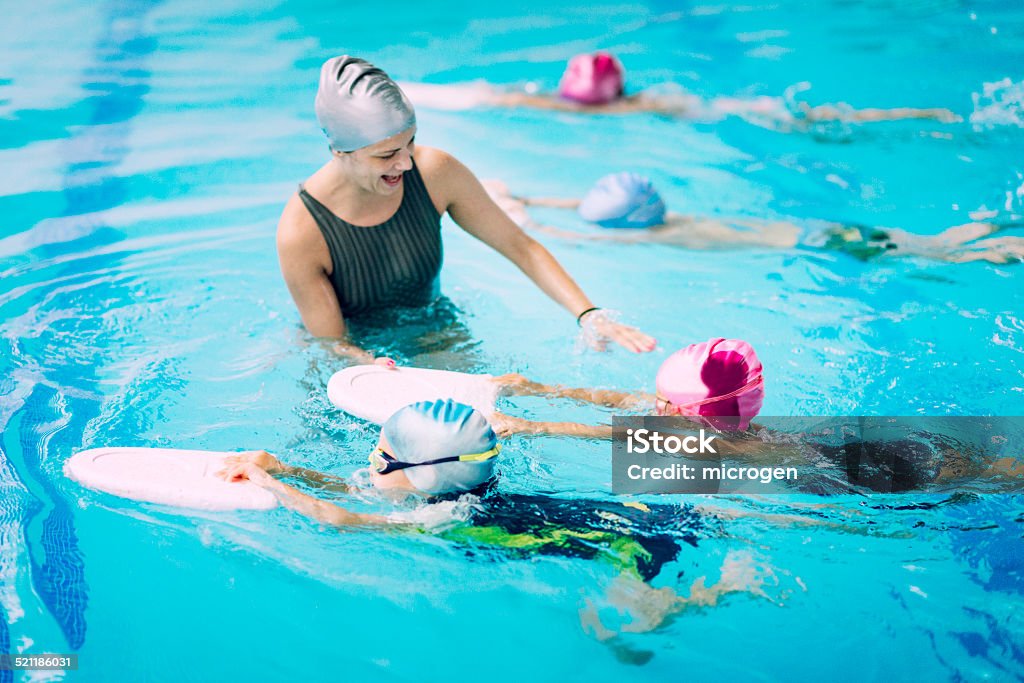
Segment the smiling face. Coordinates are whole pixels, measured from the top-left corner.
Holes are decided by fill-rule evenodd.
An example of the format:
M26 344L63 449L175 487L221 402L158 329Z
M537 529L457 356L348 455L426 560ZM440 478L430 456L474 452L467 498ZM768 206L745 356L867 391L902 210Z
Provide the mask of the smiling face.
M359 187L369 193L380 195L390 195L400 191L403 179L403 174L412 169L416 128L412 126L404 131L384 140L351 152L334 152L335 157L341 165L347 175L354 180Z

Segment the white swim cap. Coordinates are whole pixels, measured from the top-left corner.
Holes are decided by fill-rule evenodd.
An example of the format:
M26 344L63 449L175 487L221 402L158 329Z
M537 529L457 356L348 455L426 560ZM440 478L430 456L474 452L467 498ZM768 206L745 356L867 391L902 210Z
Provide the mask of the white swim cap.
M622 172L605 176L598 180L579 205L578 212L583 219L607 228L645 228L664 223L666 209L663 201L649 179L635 173Z
M362 148L393 136L415 125L415 114L412 104L394 81L383 71L364 60L346 55L327 60L321 69L319 86L315 101L316 116L333 150L347 152Z
M434 494L472 490L488 481L494 474L495 458L489 452L496 449L497 439L491 426L480 412L469 406L449 399L414 403L396 412L383 426L382 433L392 448L394 457L402 462L417 463L452 457L478 456L482 458L407 468L403 470L412 484L421 491Z

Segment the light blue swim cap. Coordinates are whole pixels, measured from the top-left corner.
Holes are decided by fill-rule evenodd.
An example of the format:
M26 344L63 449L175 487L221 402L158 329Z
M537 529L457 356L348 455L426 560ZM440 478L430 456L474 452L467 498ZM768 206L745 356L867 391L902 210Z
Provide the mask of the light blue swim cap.
M663 201L649 179L636 173L623 172L605 176L598 180L580 203L578 213L583 219L606 228L646 228L664 223L666 208Z
M316 116L333 150L348 152L370 145L402 132L415 124L415 114L412 104L394 81L383 71L364 60L346 55L327 60L321 68L319 86L315 101Z
M383 425L382 433L393 449L392 455L400 461L413 463L464 455L485 453L496 447L497 438L489 423L480 412L469 406L448 399L414 403L398 411ZM433 494L471 490L488 481L494 474L495 457L477 461L449 462L403 470L412 484L421 491Z

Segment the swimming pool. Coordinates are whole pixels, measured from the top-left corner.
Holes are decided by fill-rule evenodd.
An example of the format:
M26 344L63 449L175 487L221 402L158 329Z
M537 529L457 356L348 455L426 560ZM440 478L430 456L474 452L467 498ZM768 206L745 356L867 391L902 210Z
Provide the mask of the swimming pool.
M1020 679L1024 674L1020 494L980 494L834 499L842 529L771 523L751 513L805 514L806 498L703 501L738 517L683 551L655 585L685 588L732 558L763 576L765 597L738 595L651 634L625 637L629 651L654 653L642 667L583 632L579 614L588 601L602 608L615 572L600 563L553 557L522 559L476 553L441 538L326 532L288 513L187 514L89 492L62 477L62 463L80 447L134 445L212 449L263 448L344 475L363 465L375 432L330 408L322 388L339 362L306 338L278 273L272 238L283 201L326 157L311 109L316 70L324 57L343 52L365 56L406 81L555 85L564 60L576 52L604 47L622 56L633 89L671 81L703 97L773 95L806 80L808 102L949 107L966 119L955 125L897 123L783 134L734 119L702 123L643 116L590 118L530 111L419 112L419 142L450 150L482 177L500 178L521 194L579 196L601 174L626 169L650 175L676 212L737 217L840 220L931 234L980 212L1021 213L1024 191L1024 11L1009 4L936 2L743 6L546 2L521 13L499 7L399 5L383 22L376 10L296 1L256 9L245 3L112 1L88 6L55 0L7 12L0 50L0 322L0 421L3 425L0 536L0 647L6 652L78 652L81 669L69 680L459 679L482 675L495 680L748 679ZM368 344L420 365L524 374L563 384L645 388L667 350L713 336L740 337L755 345L767 371L766 415L1020 415L1024 410L1024 296L1019 268L901 260L867 263L814 250L695 252L660 247L546 243L592 297L660 339L661 350L643 357L577 351L574 324L515 270L446 221L444 286L461 326L457 336L425 349L398 338L368 332ZM510 442L502 462L504 492L611 502L608 445L551 438ZM520 400L517 414L563 420L595 416L579 407ZM574 216L543 215L568 227L584 228Z

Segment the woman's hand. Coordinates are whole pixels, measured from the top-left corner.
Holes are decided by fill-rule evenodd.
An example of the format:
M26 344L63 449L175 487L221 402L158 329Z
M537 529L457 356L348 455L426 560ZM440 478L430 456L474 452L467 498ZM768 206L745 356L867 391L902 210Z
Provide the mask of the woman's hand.
M276 481L268 472L253 462L239 462L228 466L216 474L229 483L236 483L248 481L258 486L265 488Z
M652 351L656 347L657 341L652 337L631 326L625 325L614 320L601 309L596 309L583 315L579 322L592 346L598 350L605 350L609 340L635 353L643 353Z
M397 364L393 359L386 357L376 357L371 353L347 343L338 343L333 346L334 352L349 359L356 364L363 365L378 365L389 368L395 368Z
M392 368L396 368L396 363L393 359L386 357L376 357L371 353L351 344L338 342L331 347L335 353L344 357L356 364L365 365L379 365L383 367Z
M270 474L274 474L284 472L286 467L278 458L266 451L262 450L256 450L252 451L247 451L232 455L226 457L224 461L225 467L221 472L225 472L231 467L246 464L252 464Z

